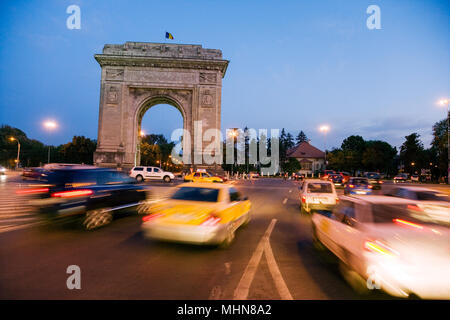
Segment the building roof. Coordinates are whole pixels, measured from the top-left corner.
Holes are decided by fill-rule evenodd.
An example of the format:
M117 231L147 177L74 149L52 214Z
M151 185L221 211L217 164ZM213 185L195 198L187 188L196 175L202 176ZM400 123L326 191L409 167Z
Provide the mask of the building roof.
M307 142L303 142L298 145L292 148L287 151L287 157L296 158L325 158L325 153Z

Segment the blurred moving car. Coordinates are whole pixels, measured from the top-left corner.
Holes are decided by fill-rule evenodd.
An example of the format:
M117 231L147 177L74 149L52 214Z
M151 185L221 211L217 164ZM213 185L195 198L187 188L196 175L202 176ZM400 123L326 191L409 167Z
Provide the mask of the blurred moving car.
M416 174L412 175L411 176L411 182L420 182L420 176Z
M309 213L315 210L332 210L339 200L335 188L334 184L330 182L317 179L312 179L310 180L305 180L301 186L299 195L300 199L300 203L301 213Z
M143 182L145 180L162 180L168 183L175 179L175 175L171 172L165 171L158 167L148 166L137 166L130 169L129 176L135 179L139 182Z
M351 176L350 173L346 172L338 172L338 174L340 174L342 176L343 180L344 185L346 183L347 183Z
M365 293L372 289L381 289L394 296L402 297L415 296L432 299L450 299L450 252L449 248L450 240L449 228L439 223L432 223L422 220L423 216L417 215L419 209L413 201L392 197L375 195L371 196L341 197L341 201L332 212L326 211L317 212L312 216L313 226L313 239L315 247L319 249L328 249L339 258L341 272L349 284L358 292Z
M382 184L384 183L382 179L380 174L376 172L367 172L365 175L365 176L368 180L369 184L374 188L372 189L381 189Z
M175 191L169 199L154 205L148 209L149 215L143 217L142 229L145 237L162 240L175 241L197 244L213 244L227 246L233 241L237 228L250 222L250 212L251 204L247 197L243 197L232 185L204 183L185 183L176 187Z
M206 170L202 169L198 169L196 172L189 174L184 177L184 181L187 182L212 182L221 183L227 181L224 177L213 175L207 172Z
M418 214L422 216L422 220L427 220L442 223L448 223L450 226L450 199L449 195L432 189L413 186L388 186L383 189L383 194L408 199L415 202L416 205L421 209Z
M86 230L96 229L109 223L113 220L114 214L134 207L146 199L146 193L144 188L136 184L134 180L122 173L112 169L99 168L88 166L72 166L67 168L56 169L46 172L46 184L20 190L18 194L33 195L34 199L30 200L30 204L37 207L42 216L51 220L72 218L81 219L82 224Z
M345 195L352 194L350 195L357 194L361 194L365 195L372 194L372 189L373 187L369 184L369 180L367 178L359 177L351 177L346 185L345 185L344 189L344 193Z
M6 174L6 168L0 165L0 175L2 175Z
M29 179L34 180L41 180L44 176L46 169L45 169L41 167L32 167L28 168L24 168L22 172L22 179L25 180Z
M255 179L259 178L259 173L255 172L250 172L249 174L249 178L251 179Z
M407 182L408 178L408 174L404 173L401 173L397 175L393 178L393 182L396 183L402 183Z
M343 184L343 179L342 175L338 174L329 174L328 177L328 181L330 181L336 186L342 186Z
M321 179L326 180L328 180L328 176L331 174L335 174L336 172L333 170L325 170L323 176L322 175Z

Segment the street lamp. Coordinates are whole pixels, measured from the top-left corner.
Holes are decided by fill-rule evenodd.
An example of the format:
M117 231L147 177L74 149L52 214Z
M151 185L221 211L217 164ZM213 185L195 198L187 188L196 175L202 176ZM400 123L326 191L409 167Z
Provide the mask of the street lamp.
M52 120L48 120L44 122L43 125L48 131L52 131L58 127L56 126L58 126L56 122ZM48 153L48 163L50 163L50 148L51 146L49 144Z
M448 166L447 179L447 183L449 183L450 179L450 150L449 145L450 145L449 126L450 122L449 117L449 106L450 100L445 98L438 101L438 104L441 106L446 106L447 116L447 140L448 158Z
M233 156L232 169L232 174L231 172L232 176L234 172L234 151L235 141L238 135L238 129L236 128L232 128L232 130L230 130L228 134L233 140Z
M18 168L19 163L20 149L20 143L18 139L13 137L10 137L10 141L17 141L18 145L17 155L16 164L16 171Z
M319 131L323 133L324 133L324 137L325 153L325 158L324 171L326 168L327 162L326 145L327 144L326 137L327 133L330 129L331 128L327 125L322 125L319 127Z

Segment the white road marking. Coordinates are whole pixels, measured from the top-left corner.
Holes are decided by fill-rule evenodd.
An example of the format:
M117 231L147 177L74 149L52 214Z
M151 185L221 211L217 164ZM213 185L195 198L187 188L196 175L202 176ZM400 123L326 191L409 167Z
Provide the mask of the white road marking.
M283 201L283 205L286 204L288 199L286 197Z
M265 233L258 244L243 274L237 287L234 292L233 299L236 300L243 300L247 299L250 287L255 275L258 266L265 248L265 245L268 240L277 220L273 218Z
M282 276L273 254L269 241L267 241L265 247L264 252L267 260L268 266L278 292L282 300L294 300Z

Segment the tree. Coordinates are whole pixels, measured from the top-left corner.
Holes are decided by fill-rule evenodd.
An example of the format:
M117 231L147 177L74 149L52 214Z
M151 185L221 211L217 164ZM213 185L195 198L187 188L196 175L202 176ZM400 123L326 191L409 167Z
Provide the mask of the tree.
M419 169L423 167L425 158L424 153L424 149L423 144L420 139L420 135L416 133L413 133L405 137L405 141L402 145L400 151L400 160L404 167L405 172L412 174L416 172Z
M13 137L19 141L21 146L20 155L20 165L24 166L38 166L47 159L47 151L43 143L33 139L29 139L25 133L21 130L7 125L2 125L0 128L0 164L11 168L15 166L15 161L17 157L17 141L11 141L10 138Z
M297 172L301 169L301 165L297 159L293 158L289 158L286 162L282 164L283 173L284 172L288 172L290 173Z
M93 155L96 149L97 144L95 140L92 140L83 136L74 136L72 141L59 147L58 153L60 156L59 161L68 163L91 164L93 163Z
M307 136L306 135L303 131L300 131L296 138L296 143L299 144L303 142L307 142L308 140Z
M288 150L294 147L295 145L294 139L291 133L287 133L286 138L286 149Z
M435 175L440 176L446 176L448 168L448 136L447 138L448 131L448 127L447 118L433 124L433 138L430 149L429 154L431 166L435 169Z
M377 140L373 140L371 141L366 141L366 148L363 154L362 159L362 163L365 170L370 171L375 171L380 170L386 173L395 173L396 169L394 166L394 159L397 153L397 149L386 142Z
M342 151L344 152L344 156L346 160L346 170L354 172L363 168L362 159L366 146L366 142L361 136L357 135L353 135L343 140L341 147Z

